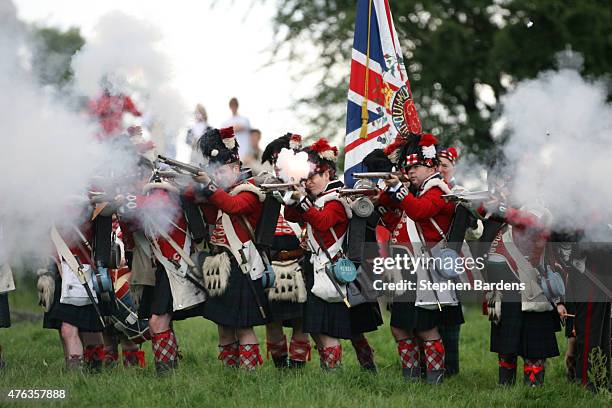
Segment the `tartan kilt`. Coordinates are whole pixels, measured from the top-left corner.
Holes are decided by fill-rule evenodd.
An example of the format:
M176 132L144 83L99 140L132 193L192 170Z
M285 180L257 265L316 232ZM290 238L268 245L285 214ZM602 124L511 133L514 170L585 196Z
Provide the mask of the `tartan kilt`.
M0 296L0 328L7 328L11 326L10 311L8 299L8 294L3 292Z
M501 321L498 325L491 323L491 336L490 351L503 354L516 354L524 358L543 359L558 356L559 351L555 333L560 330L559 318L556 311L542 312L521 312L521 302L502 302L501 315Z
M464 319L461 306L444 306L440 312L438 309L431 310L415 306L414 302L393 302L391 309L391 326L410 331L417 331L417 332L429 330L435 327L460 325L464 323Z
M363 303L354 307L350 308L351 330L353 334L358 334L370 332L377 330L383 323L383 321L380 308L377 302L366 302L368 303Z
M62 281L58 272L55 282L54 299L49 311L44 314L43 321L43 328L52 329L60 329L63 322L67 323L78 328L81 332L101 332L103 328L102 324L97 314L93 305L77 306L60 303Z
M443 325L439 327L439 331L445 351L445 367L447 375L459 374L460 356L460 349L459 345L460 341L460 333L461 325Z
M353 336L351 317L351 311L343 302L335 303L326 302L313 294L308 290L307 298L304 309L303 324L303 330L305 333L318 334L323 334L331 337L343 339L349 339Z
M269 306L271 314L270 321L275 321L273 322L281 321L285 327L293 327L291 320L300 319L303 317L304 307L304 303L300 303L288 301L269 301Z
M155 273L155 286L144 286L138 312L139 318L150 318L153 314L157 315L172 314L172 321L178 321L193 317L201 317L203 313L203 303L198 304L186 309L173 311L173 299L169 279L166 271L162 264L158 264Z
M320 334L324 334L334 338L349 339L353 336L351 321L351 314L350 310L343 302L335 303L330 303L323 300L311 293L311 290L314 284L314 272L313 265L310 261L311 252L307 252L303 258L302 265L302 269L306 285L307 293L307 299L304 305L303 326L304 333Z
M222 295L207 298L203 305L203 317L219 325L235 328L244 328L263 325L269 322L272 316L270 310L268 298L262 285L261 278L256 280L251 280L250 274L244 274L233 256L230 256L230 272L226 288ZM256 299L260 302L267 317L264 318L259 309Z

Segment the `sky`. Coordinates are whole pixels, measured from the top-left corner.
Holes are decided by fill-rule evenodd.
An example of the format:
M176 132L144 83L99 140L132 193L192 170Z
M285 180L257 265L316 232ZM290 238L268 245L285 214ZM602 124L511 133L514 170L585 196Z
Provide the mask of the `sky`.
M161 29L163 36L163 50L172 60L174 72L174 85L189 107L201 102L208 111L209 121L212 126L218 127L231 115L227 104L231 97L238 97L240 104L239 113L249 118L252 126L263 131L262 148L269 141L290 131L307 135L309 129L292 107L293 101L313 87L312 80L295 80L300 68L283 61L268 66L273 35L271 20L275 9L275 1L262 2L249 0L220 1L206 0L183 0L171 2L164 0L114 0L92 1L66 0L14 0L20 19L26 22L58 27L64 29L74 26L80 27L81 33L86 39L90 36L99 17L114 10L146 20ZM183 149L179 149L179 159L186 154Z

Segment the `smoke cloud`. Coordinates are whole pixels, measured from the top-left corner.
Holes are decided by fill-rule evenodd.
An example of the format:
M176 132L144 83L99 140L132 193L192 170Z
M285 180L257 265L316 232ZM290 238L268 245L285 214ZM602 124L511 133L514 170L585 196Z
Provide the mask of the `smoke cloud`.
M555 228L586 229L592 240L603 240L604 236L595 236L595 230L607 230L604 235L609 236L612 219L612 190L606 181L610 171L610 159L612 155L612 106L606 102L607 92L605 82L586 80L575 70L563 69L557 71L544 72L535 79L521 82L513 92L502 98L503 116L511 133L504 150L505 156L516 168L513 191L518 203L532 203L537 199L553 213Z
M73 57L72 66L76 91L91 98L99 95L103 84L113 93L137 94L145 105L148 113L154 121L160 123L163 128L157 132L153 131L152 138L163 153L167 138L175 139L176 134L186 121L188 116L188 109L181 96L170 84L173 78L172 63L161 50L162 35L159 29L144 21L117 11L113 11L101 17L96 25L92 36L78 53Z
M278 156L277 162L277 166L280 170L279 175L282 180L287 183L298 183L308 178L310 170L310 165L308 161L308 154L305 152L300 152L296 153L291 149L283 148Z
M128 138L120 137L102 142L96 139L97 126L86 111L75 109L73 101L61 99L49 87L41 88L36 77L32 74L30 60L33 52L27 41L27 30L18 19L15 6L8 0L0 0L0 113L0 171L3 189L0 204L0 264L6 262L18 266L53 254L49 233L51 226L55 224L62 230L68 231L85 220L81 216L88 205L88 193L90 189L104 190L110 197L133 192L133 176L136 172L137 154ZM97 71L78 78L82 86L91 85L90 90L98 89L93 77L103 72ZM175 214L175 209L171 208L159 215L171 219ZM115 44L114 52L121 54L128 49ZM144 75L151 80L163 78L164 73L157 72L155 77ZM121 61L109 53L103 55L110 60ZM160 60L148 59L146 64L155 65ZM91 49L81 57L88 61L85 57L91 55ZM112 65L103 65L100 58L95 60L107 68ZM121 33L121 27L115 27L116 32ZM151 44L140 44L144 49Z

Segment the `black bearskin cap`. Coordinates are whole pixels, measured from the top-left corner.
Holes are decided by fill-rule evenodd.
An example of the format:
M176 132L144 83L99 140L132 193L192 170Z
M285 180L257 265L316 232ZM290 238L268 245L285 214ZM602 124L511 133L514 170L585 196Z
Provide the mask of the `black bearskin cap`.
M214 163L219 164L227 164L237 162L239 162L238 144L234 134L233 128L229 127L230 128L217 129L213 128L206 131L202 137L198 141L198 146L204 157L205 164L210 164Z
M363 163L369 172L388 172L392 171L393 164L385 154L383 149L375 149L370 153L363 159Z
M289 149L289 143L292 133L288 133L276 139L275 139L266 146L262 154L261 163L267 162L271 164L275 162L278 155L283 148Z

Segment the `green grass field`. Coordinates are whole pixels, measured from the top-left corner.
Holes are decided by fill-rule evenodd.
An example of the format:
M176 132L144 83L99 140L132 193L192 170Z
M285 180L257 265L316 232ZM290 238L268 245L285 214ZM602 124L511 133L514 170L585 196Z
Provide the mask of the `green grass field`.
M96 375L65 373L61 346L56 332L42 329L41 322L16 322L9 330L0 330L0 342L4 347L8 368L0 378L0 407L51 404L47 401L10 401L5 397L9 389L65 389L68 397L60 403L69 406L189 407L206 406L357 407L442 406L465 407L481 406L538 407L599 407L612 406L610 395L595 395L565 380L562 357L549 360L544 388L533 389L520 385L510 388L498 388L496 356L488 351L489 323L475 307L466 312L466 323L461 330L461 373L436 388L423 383L409 384L402 379L394 342L387 325L368 336L375 349L379 375L373 375L359 370L350 342L344 342L343 370L339 372L324 373L319 369L317 352L307 367L300 371L278 372L270 361L255 373L223 368L217 358L216 328L213 323L200 318L177 323L175 327L184 358L176 374L163 379L155 376L149 343L144 346L147 353L147 366L144 370L119 367ZM20 292L11 294L11 307L23 310L36 310L33 291L24 291L22 286ZM256 331L263 345L264 334L262 327ZM564 353L565 341L559 334L559 343Z

